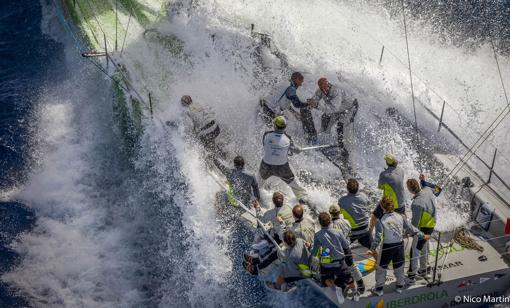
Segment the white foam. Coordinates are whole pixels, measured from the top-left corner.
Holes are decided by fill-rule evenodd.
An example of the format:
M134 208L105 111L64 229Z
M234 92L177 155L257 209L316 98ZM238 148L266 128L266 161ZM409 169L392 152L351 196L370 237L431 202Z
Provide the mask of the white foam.
M189 93L195 100L214 108L222 127L226 148L245 157L251 170L257 169L261 153L260 139L264 128L256 124L255 113L259 97L273 90L268 85L258 89L252 73L256 70L248 25L255 23L257 31L269 33L294 67L306 72L306 83L299 93L301 97L309 97L315 87L315 79L324 75L336 82L337 72L341 73L340 85L352 90L362 104L355 132L358 139L353 148L354 163L361 171L367 185L375 186L377 175L383 167L382 154L392 152L399 156L408 177L416 177L419 169L411 161L418 154L407 147L409 140L393 132L396 126L382 127L378 124L386 107L396 106L409 116L411 111L407 72L401 62L406 57L401 26L367 5L325 0L313 1L250 1L202 0L187 14L173 15L171 21L162 20L153 26L163 33L176 33L184 42L189 62L176 60L164 49L144 40L142 27L133 23L122 58L138 91L145 97L149 89L154 100L156 125L148 124L142 152L146 155L137 162L139 170L162 178L147 180L153 186L145 189L172 201L165 210L182 212L184 230L166 228L175 232L187 232L185 260L174 260L179 248L170 233L160 262L187 264L174 270L160 282L157 301L163 306L176 304L199 306L205 302L220 306L228 302L231 289L240 289L246 286L228 286L233 264L221 239L230 236L229 230L220 230L213 205L218 186L205 174L199 152L182 141L182 136L170 134L157 120L177 120L179 113L179 97ZM61 306L129 306L142 301L135 272L138 266L129 256L132 251L121 243L132 234L128 222L111 218L101 203L103 196L95 196L88 186L93 175L104 171L90 154L105 130L89 128L98 125L95 112L82 114L80 104L98 107L91 89L64 100L67 95L82 86L79 79L72 87L65 87L58 96L50 96L41 106L41 130L39 135L44 141L41 158L41 169L33 175L20 197L35 208L40 218L35 231L24 236L14 246L25 258L20 266L4 277L40 303L44 300ZM439 91L457 110L473 109L462 122L483 119L471 126L473 130L481 129L499 108L483 102L502 101L497 76L487 73L480 76L475 70L492 66L490 50L486 46L471 53L455 47L438 45L412 28L410 45L415 73ZM317 173L333 173L326 162L314 161L313 157L302 154L291 159L293 164ZM167 178L169 161L176 158L182 169L180 173L189 185L173 199L173 190L183 188ZM440 227L465 219L451 214L446 203L438 208ZM438 100L417 80L415 94L438 110ZM121 214L140 213L136 193L127 209L120 206L112 207ZM326 191L314 189L311 196L325 205L335 201ZM384 56L382 67L378 65L380 44L371 37L376 38L399 57ZM493 142L503 147L508 147L508 136L500 134ZM505 76L509 76L507 59L502 59ZM157 170L144 170L144 164L150 161ZM419 110L420 125L430 123ZM456 120L454 113L446 113L447 122ZM184 292L188 299L176 300ZM279 80L286 80L289 76L277 76ZM127 15L120 19L125 25Z
M168 65L172 75L164 89L152 89L159 102L157 116L166 119L175 119L179 97L184 94L191 94L195 100L214 108L225 132L228 126L228 143L224 146L246 157L251 170L256 170L261 154L260 139L263 127L255 125L254 115L259 97L272 89L267 88L255 89L251 86L256 83L251 73L256 69L251 55L252 47L248 29L251 22L255 23L258 29L271 34L280 48L288 55L292 65L307 72L307 82L300 95L305 97L311 95L314 79L322 74L333 79L339 71L345 78L340 82L345 86L358 86L352 89L363 103L356 135L364 138L357 143L355 165L361 168L367 185L375 186L377 175L383 167L382 155L386 152L392 152L399 156L408 177L417 177L419 168L412 163L417 154L407 146L409 140L392 132L393 126L382 129L376 125L378 117L383 116L385 107L398 106L407 114L411 111L408 86L407 73L396 60L386 59L383 70L376 65L379 45L371 41L369 48L363 45L369 40L359 38L359 31L348 26L355 15L352 8L341 3L321 1L312 5L300 1L291 6L284 2L256 2L244 3L225 1L202 1L198 9L193 11L189 20L186 16L176 16L170 26L161 21L158 29L164 32L175 33L185 42L185 50L191 57L192 67L180 70ZM180 146L184 151L178 155L194 194L191 198L191 204L181 210L186 214L194 217L186 219L186 224L193 232L191 240L198 247L196 264L199 268L204 259L225 260L225 252L215 246L215 241L204 235L204 230L216 230L217 226L209 209L205 214L198 211L204 203L211 202L215 187L201 170L197 154L184 147ZM220 298L226 293L219 289L226 274L225 268L220 268L218 277L207 271L193 271L194 283L189 293L196 303L214 294ZM360 22L379 35L384 30L384 37L395 44L388 46L403 51L402 38L394 39L401 34L399 28L372 11ZM292 159L293 163L305 169L325 171L327 164L311 161L305 154ZM333 201L326 191L312 191L312 197L329 204ZM464 220L451 215L442 215L445 225ZM426 90L417 85L418 96L426 95ZM134 50L143 49L140 43L130 46ZM439 213L446 213L447 207L440 206ZM459 53L455 48L449 48L448 52ZM165 63L162 57L158 57L157 63ZM159 76L164 75L159 68L155 73ZM215 42L211 41L211 34L215 34ZM411 41L418 44L428 45L420 41ZM282 81L288 76L279 76ZM404 53L400 51L399 56L404 57Z
M102 75L81 64L74 48L65 48L69 54L66 77L55 80L53 75L35 105L34 120L37 127L32 148L35 164L27 182L13 197L33 209L37 218L35 229L23 235L11 245L21 256L22 262L10 272L2 276L2 280L16 287L33 306L96 307L128 306L142 300L135 274L140 266L132 258L126 242L132 235L130 229L134 224L123 219L129 211L116 212L127 205L119 196L123 188L115 185L114 162L112 149L111 92L107 91Z

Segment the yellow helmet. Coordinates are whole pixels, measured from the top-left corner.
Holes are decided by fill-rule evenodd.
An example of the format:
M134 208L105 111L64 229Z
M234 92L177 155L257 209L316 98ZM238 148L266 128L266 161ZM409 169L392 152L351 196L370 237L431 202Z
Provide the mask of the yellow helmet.
M287 125L285 117L281 116L278 116L273 119L273 123L277 129L282 129L286 128Z
M396 164L397 162L397 160L395 156L391 154L385 154L384 157L384 159L387 165L391 166Z

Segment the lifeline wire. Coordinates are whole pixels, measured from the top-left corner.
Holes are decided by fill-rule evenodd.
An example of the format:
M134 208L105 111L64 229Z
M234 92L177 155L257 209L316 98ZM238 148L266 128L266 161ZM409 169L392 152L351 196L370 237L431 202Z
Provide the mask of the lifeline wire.
M490 135L507 115L510 113L510 110L505 110L510 107L510 103L504 83L497 55L491 35L489 31L490 40L494 55L497 67L505 98L508 106L503 110L492 124L484 132L482 136L489 131L490 127L499 119L499 121L489 134ZM404 25L408 61L412 95L413 107L415 122L415 129L417 129L417 122L415 106L415 99L414 94L412 72L410 59L408 39L404 4L404 0L401 0ZM112 76L98 63L91 60L92 63L106 76L120 85L124 90L128 91L128 88L120 84L120 82ZM95 15L94 18L98 25L101 32L105 34L98 19ZM487 241L509 236L508 234L504 236L496 237L477 241ZM148 107L138 92L133 89L147 109ZM78 39L73 34L72 29L66 28L76 41ZM117 68L119 65L114 62L112 58L108 56ZM87 3L92 10L94 9L88 0ZM132 6L130 12L130 18L132 17ZM504 114L503 119L498 118ZM130 85L123 80L128 87ZM129 26L130 19L128 19L128 28ZM470 150L470 151L473 155L474 151ZM79 45L78 47L79 51L81 48ZM68 24L63 20L64 24ZM120 73L124 78L124 74ZM62 15L61 18L65 19ZM159 119L162 124L164 123ZM128 32L126 28L126 33ZM484 138L487 139L488 136Z
M360 25L353 21L350 22L357 27L357 28L374 41L383 46L385 51L392 55L401 65L405 67L405 63L390 49L381 41L375 37L370 33L364 30ZM460 117L461 113L452 106L448 102L445 98L438 93L438 91L433 88L422 78L415 73L413 73L414 77L424 84L427 89L433 93L444 102L446 106L447 106L456 114ZM469 127L460 127L463 129L468 130L472 133L479 135L479 133L473 130ZM423 102L420 101L420 99L416 98L419 103L427 109ZM505 156L499 155L506 160L508 159ZM496 147L496 146L489 141L492 146ZM435 117L435 114L428 110L430 114L431 112ZM464 147L469 148L468 145ZM483 161L480 157L479 160ZM458 139L460 138L455 137Z
M114 81L120 86L127 91L129 90L122 85L121 86L120 81L119 81L113 77L108 74L108 73L101 65L90 59L90 63L91 62L103 73L112 80ZM156 117L159 122L161 123L164 130L167 130L162 120ZM355 253L351 253L351 255L355 255L357 256L364 257L365 255ZM242 206L245 211L251 214L253 214L246 207ZM148 108L146 104L140 96L143 105L144 104L146 108ZM117 68L117 64L113 61L112 62ZM139 96L141 95L135 91L135 93ZM265 234L268 231L264 230L262 231L266 231ZM487 239L486 241L490 240L491 239ZM122 73L120 74L124 77ZM123 81L126 82L126 80ZM237 201L240 203L238 200Z

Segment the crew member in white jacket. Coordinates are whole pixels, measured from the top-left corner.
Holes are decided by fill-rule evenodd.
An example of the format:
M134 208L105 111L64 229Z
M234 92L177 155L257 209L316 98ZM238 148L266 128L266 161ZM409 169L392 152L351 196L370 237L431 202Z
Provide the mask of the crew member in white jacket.
M185 108L183 120L185 132L186 134L194 133L206 148L211 148L214 144L214 142L220 133L220 129L217 123L214 112L210 108L202 106L192 100L191 96L185 94L181 99L181 103Z
M348 99L346 93L337 86L332 84L325 78L320 78L318 81L318 87L312 99L318 105L318 109L322 111L323 113L321 117L321 131L324 132L330 133L332 126L336 124L337 136L337 141L339 146L344 149L344 127L349 123L353 122L359 106L356 99L352 100Z
M276 130L267 132L263 135L263 141L264 155L259 168L259 172L261 179L261 186L264 187L264 181L273 176L280 178L283 181L291 187L297 199L306 202L308 201L308 196L305 189L299 184L288 162L288 156L294 153L300 153L302 148L295 146L291 138L284 132L287 124L286 119L282 116L278 116L274 118L273 123Z
M284 201L284 195L280 192L274 192L272 197L272 201L275 207L264 212L264 214L260 217L260 206L256 203L255 207L262 223L271 223L272 227L270 231L271 234L277 243L280 244L283 239L283 232L285 231L286 227L292 225L293 221L292 207Z
M370 249L367 253L372 256L378 261L376 273L376 283L372 291L376 296L383 296L383 288L385 284L387 270L390 263L392 263L394 273L396 280L396 292L401 294L405 286L404 264L405 260L404 237L405 232L415 235L420 239L429 240L431 235L425 235L419 230L408 222L403 215L394 212L393 200L389 197L383 197L381 204L384 214L377 222L375 236ZM378 258L378 253L376 249L380 247L380 258Z

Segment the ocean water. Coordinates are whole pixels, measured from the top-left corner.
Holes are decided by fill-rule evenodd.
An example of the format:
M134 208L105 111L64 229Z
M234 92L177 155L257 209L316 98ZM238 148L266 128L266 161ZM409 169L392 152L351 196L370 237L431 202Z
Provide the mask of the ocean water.
M0 36L2 37L0 45L0 120L0 253L1 264L0 272L5 273L20 262L19 254L9 246L20 233L31 230L35 222L35 214L31 208L8 197L9 192L17 189L18 185L26 180L26 174L33 164L31 146L35 141L32 134L34 130L33 113L37 106L37 101L45 86L59 81L60 66L63 46L41 33L42 10L39 3L31 1L3 1L0 5ZM27 304L23 297L15 294L15 290L9 285L2 282L0 286L0 306L5 307L23 306ZM51 80L47 78L52 69L55 74Z
M256 170L261 151L259 144L261 128L255 119L256 100L271 91L273 84L259 81L260 76L284 83L288 76L277 70L265 75L254 74L258 69L249 32L250 23L254 23L257 31L270 33L278 46L288 57L293 66L305 72L306 84L299 94L305 97L312 93L316 77L324 75L352 89L363 104L355 135L364 142L354 146L355 164L361 170L367 185L373 185L382 166L381 155L391 150L403 158L408 177L417 175L416 150L406 136L393 133L393 125L382 129L374 125L387 107L397 107L405 115L411 114L403 35L398 8L390 2L326 1L204 1L168 1L168 16L150 26L165 34L173 34L183 41L186 60L176 59L166 50L146 39L143 28L134 21L126 42L122 60L140 88L150 89L155 103L155 121L144 117L145 131L135 159L125 158L113 114L111 82L79 54L73 41L58 20L53 2L11 1L0 4L1 41L0 146L1 255L2 259L0 301L1 306L118 307L226 307L327 306L328 302L309 289L296 296L281 296L268 293L255 278L249 276L241 269L241 253L250 242L252 234L233 219L218 215L214 205L218 186L205 173L200 149L183 141L181 132L170 130L160 122L177 118L179 96L188 94L214 109L221 123L229 123L225 147L245 156L252 170ZM426 5L416 1L410 5L410 44L418 97L435 110L440 107L440 100L430 88L447 97L450 109L445 120L474 136L505 106L486 31L477 2L444 2ZM510 80L508 53L508 3L491 2L489 11L505 80ZM311 172L333 172L304 154L292 161ZM508 149L507 125L498 130L490 142L503 150ZM439 212L450 214L443 224L462 223L464 217L458 213L450 213L446 204ZM419 124L427 130L435 124L419 109ZM325 189L313 188L312 197L332 201ZM150 9L158 7L157 1L142 1ZM378 65L382 42L387 53Z

